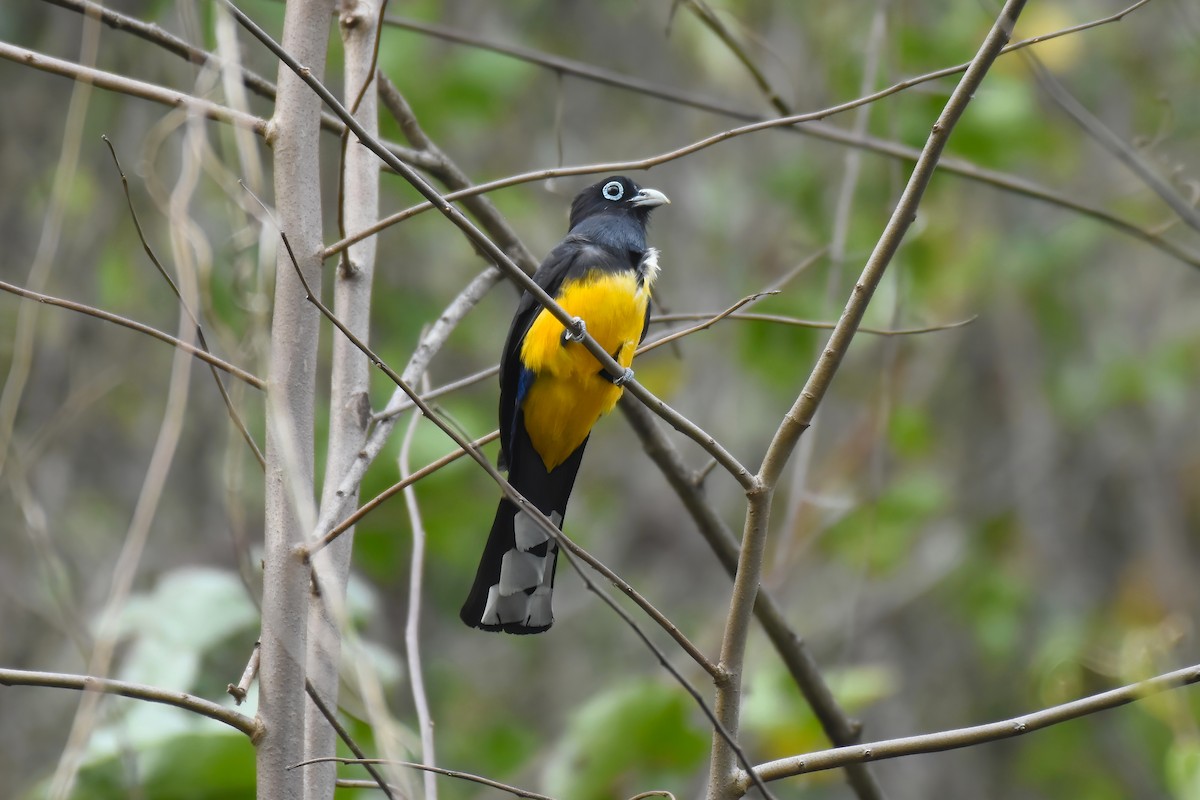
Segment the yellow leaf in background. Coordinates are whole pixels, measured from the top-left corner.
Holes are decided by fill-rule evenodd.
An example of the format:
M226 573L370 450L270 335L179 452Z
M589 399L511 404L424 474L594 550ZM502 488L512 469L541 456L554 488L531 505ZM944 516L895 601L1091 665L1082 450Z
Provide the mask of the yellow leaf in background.
M1023 14L1014 33L1013 41L1051 33L1084 21L1070 14L1058 3L1034 4ZM1051 72L1059 73L1069 69L1078 63L1083 46L1082 34L1071 34L1034 45L1029 49ZM1013 55L1000 59L995 66L1011 70L1020 67L1020 57Z

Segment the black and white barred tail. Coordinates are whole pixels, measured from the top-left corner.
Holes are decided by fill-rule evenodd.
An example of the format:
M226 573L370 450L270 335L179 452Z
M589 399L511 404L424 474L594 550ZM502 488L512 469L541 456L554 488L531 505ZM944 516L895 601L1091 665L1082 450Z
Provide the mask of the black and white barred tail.
M460 612L462 621L470 627L516 634L535 634L546 630L554 623L551 603L558 547L552 537L531 517L506 498L500 501L472 588ZM517 436L510 459L509 482L561 529L568 501L586 444L586 440L559 466L548 472L522 430Z

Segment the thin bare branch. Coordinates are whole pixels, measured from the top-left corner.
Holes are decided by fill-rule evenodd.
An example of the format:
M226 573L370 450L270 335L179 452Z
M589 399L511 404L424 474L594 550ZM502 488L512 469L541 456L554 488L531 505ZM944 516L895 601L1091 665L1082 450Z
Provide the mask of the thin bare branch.
M457 460L468 453L467 449L460 448L414 472L381 492L332 529L321 539L309 545L308 549L310 553L318 552L348 529L354 526L365 516L396 494L401 492L407 487ZM499 438L499 430L493 432L470 443L472 447L478 448Z
M337 718L335 711L326 704L310 681L306 681L306 691L315 708L320 712L337 735L363 764L368 773L374 778L373 782L363 782L368 784L365 788L379 788L390 800L395 800L393 789L386 781L382 774L376 769L374 763L367 763L367 756L348 731ZM321 759L317 759L313 763L319 763Z
M102 139L108 147L115 166L118 172L133 225L145 253L160 275L164 279L194 325L198 346L205 352L212 353L200 323L195 313L184 303L182 295L175 281L166 270L146 239L131 196L127 177L121 165L114 146L107 135L102 135ZM265 468L265 458L250 432L236 409L221 377L214 365L208 365L231 420L261 466Z
M771 84L757 64L720 18L704 0L683 0L685 6L715 35L720 39L725 46L742 64L768 103L780 114L790 114L790 108Z
M110 322L140 332L167 343L197 358L222 370L259 390L266 389L266 382L248 372L209 353L194 345L144 324L87 305L26 289L0 280L0 290L45 304L60 307Z
M556 800L551 797L526 790L466 772L429 766L413 762L382 759L328 757L299 763L292 766L293 769L325 761L331 761L344 764L387 764L425 771L494 788L527 800ZM359 785L365 782L344 782L357 788L371 788Z
M423 667L420 655L420 617L423 597L426 533L416 493L410 480L403 492L412 534L412 547L410 561L408 601L404 633L405 653L414 706L417 714L422 763L435 765L434 727L425 685ZM398 462L401 480L411 478L410 455L413 441L421 415L414 413L402 441ZM437 786L432 774L426 773L424 800L437 800Z
M1200 233L1200 213L1165 180L1156 171L1140 154L1093 114L1048 70L1041 63L1032 52L1024 55L1041 89L1088 135L1122 163L1164 202L1183 222L1194 230Z
M4 42L0 42L0 57L44 71L88 83L100 88L133 96L172 107L179 108L206 118L247 128L262 136L266 133L267 121L262 119L186 93L62 60Z
M239 706L244 701L255 678L259 667L260 651L260 642L256 641L253 647L252 652L238 684L227 684L227 691L234 699Z
M98 19L113 29L130 33L199 66L222 67L228 66L222 59L177 37L155 24L147 23L90 0L42 0L48 3ZM274 101L276 96L276 88L273 83L238 64L236 68L244 86L263 98ZM385 142L385 146L399 158L423 169L436 166L433 161L420 152L391 142ZM325 112L321 113L321 129L340 135L346 131L345 125L332 114ZM255 130L261 136L263 131Z
M380 97L385 106L401 126L409 142L434 162L423 168L452 190L466 189L474 185L466 173L425 133L411 108L396 86L380 71L377 76ZM490 199L481 194L463 200L464 206L502 249L511 256L518 265L532 275L539 263Z
M1096 220L1130 237L1143 242L1193 267L1200 268L1200 252L1186 248L1162 236L1156 231L1140 226L1129 220L1025 178L982 167L960 158L944 157L939 162L939 171L970 179L987 185L1054 205ZM921 155L919 149L871 136L857 136L834 126L812 123L801 128L808 135L828 141L866 149L876 153L915 164Z
M778 291L763 291L745 297L736 302L723 311L712 315L695 315L688 318L704 320L700 324L664 335L639 347L637 353L641 354L685 337L691 334L708 329L718 322L731 316L739 309L755 302L764 297L778 294Z
M722 314L721 319L771 323L812 329L831 330L836 327L836 322L813 320L763 313L734 311ZM970 317L952 322L920 327L887 329L864 326L858 329L859 333L886 337L919 335L956 329L972 324L979 318L976 314ZM658 315L651 318L652 323L701 320L712 320L711 314L699 313L679 313ZM657 346L665 340L659 339L647 344L639 353ZM690 333L707 326L686 329L683 333ZM452 384L435 391L450 391Z
M499 371L499 365L497 364L485 369L422 393L422 398L427 401L432 400L482 382L497 375ZM387 408L373 415L371 421L376 422L390 419L414 406L409 400L403 399L397 404L392 404Z
M712 436L697 425L651 393L635 380L631 380L625 383L626 390L674 428L695 442L713 457L716 462L747 491L755 491L758 486L758 479L731 453Z
M1156 694L1200 683L1200 664L1081 699L1006 720L970 727L833 749L777 760L760 765L756 770L762 778L769 781L861 763L961 748L1016 737L1088 715L1130 704ZM742 786L747 790L750 785L748 777L742 779Z
M220 66L220 59L176 36L155 23L148 23L91 0L42 0L47 3L97 19L110 28L132 34L198 66ZM275 86L270 81L243 67L241 71L244 85L263 98L275 100Z
M245 734L254 742L260 733L259 725L255 720L232 709L221 706L208 700L185 693L142 684L85 675L30 671L0 668L0 684L7 686L36 686L111 694L173 706L196 713L223 723Z

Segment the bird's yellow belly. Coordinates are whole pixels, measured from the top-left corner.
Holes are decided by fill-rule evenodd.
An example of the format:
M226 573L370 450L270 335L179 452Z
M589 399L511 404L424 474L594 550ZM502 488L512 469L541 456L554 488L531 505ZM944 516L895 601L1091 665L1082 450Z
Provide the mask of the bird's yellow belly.
M522 344L521 363L537 375L523 402L524 422L532 444L549 471L558 466L584 441L598 418L613 409L623 390L601 376L600 364L581 343L563 341L564 326L543 308L532 324ZM602 273L564 286L557 300L567 312L585 320L589 334L624 367L630 367L643 327L650 293L638 284L636 274L628 273Z

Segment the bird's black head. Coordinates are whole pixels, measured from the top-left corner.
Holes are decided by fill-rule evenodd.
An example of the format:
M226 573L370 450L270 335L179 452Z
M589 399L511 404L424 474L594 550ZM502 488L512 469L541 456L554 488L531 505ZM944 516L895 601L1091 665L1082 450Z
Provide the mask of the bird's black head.
M625 176L612 176L586 188L575 197L571 207L569 228L573 230L581 223L593 217L605 217L633 219L644 226L651 210L656 207L670 202L666 195L654 189L642 188Z

